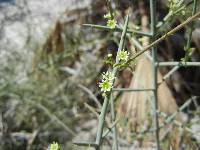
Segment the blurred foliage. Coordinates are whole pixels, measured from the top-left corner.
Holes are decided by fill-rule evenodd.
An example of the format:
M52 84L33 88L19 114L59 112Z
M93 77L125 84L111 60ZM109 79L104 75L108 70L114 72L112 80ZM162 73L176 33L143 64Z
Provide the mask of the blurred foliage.
M36 138L32 144L36 143L36 149L38 149L39 145L46 146L53 141L59 141L59 143L66 144L66 141L69 141L75 133L75 125L78 120L87 118L89 116L79 116L79 113L87 111L83 107L84 102L88 102L88 95L82 89L78 88L78 84L89 85L93 83L100 69L102 60L97 58L95 50L100 49L97 47L88 47L89 43L94 42L94 37L99 36L95 32L91 37L81 38L86 35L83 30L78 26L71 27L66 26L66 28L59 34L63 34L64 48L62 51L56 51L56 44L48 48L48 52L45 51L45 47L40 48L35 50L35 54L32 67L27 70L27 75L24 80L20 82L16 80L14 71L19 62L24 63L22 59L16 55L14 60L1 70L0 101L0 109L2 114L2 118L6 118L5 122L3 122L6 127L4 136L9 135L13 132L23 132L29 134L37 130L39 131ZM10 135L8 141L14 145L15 145L15 149L21 149L20 145L16 147L16 141L15 143ZM73 71L74 74L61 69L63 67L70 67ZM7 144L2 142L4 145L4 149L8 149ZM70 145L66 145L68 149ZM21 137L21 140L25 137Z
M86 102L96 107L95 103L86 91L80 88L79 85L83 85L92 91L95 96L99 96L101 102L101 97L98 91L97 83L99 79L99 73L105 71L105 67L103 58L107 56L107 53L111 53L114 58L117 47L116 45L119 41L119 33L101 32L87 28L82 28L75 22L71 24L58 23L55 27L53 31L51 31L47 37L47 41L41 46L32 46L32 51L34 51L34 58L30 60L33 64L27 68L23 67L27 71L23 79L16 79L16 71L18 71L19 64L26 64L27 62L17 53L10 54L16 58L10 58L9 64L0 68L0 108L2 115L2 122L4 126L3 130L2 141L1 138L2 149L17 149L21 150L26 148L37 150L47 148L52 141L57 141L63 148L72 149L71 140L79 125L80 125L92 116L84 105L85 101ZM120 123L121 136L130 142L137 138L131 134L132 127L131 127L128 119ZM132 1L122 1L116 6L117 22L120 24L123 20L127 8ZM177 20L181 21L185 19L185 16L180 17L180 15L168 17L164 22L158 34L162 33L176 24ZM130 28L139 29L140 21L140 15L137 9L139 1L134 1L133 12L130 18L135 22L130 24ZM101 23L104 12L102 8L101 12L89 17L88 22L93 17ZM169 8L165 7L158 15L161 19L163 14L167 14ZM25 133L17 139L12 136L12 133ZM152 138L148 136L138 138ZM109 57L108 63L112 64ZM29 140L29 145L24 144ZM185 142L191 144L191 140ZM33 137L34 133L36 133L36 137ZM33 143L30 143L31 139L33 139ZM170 53L167 54L171 57ZM127 42L127 45L131 44Z

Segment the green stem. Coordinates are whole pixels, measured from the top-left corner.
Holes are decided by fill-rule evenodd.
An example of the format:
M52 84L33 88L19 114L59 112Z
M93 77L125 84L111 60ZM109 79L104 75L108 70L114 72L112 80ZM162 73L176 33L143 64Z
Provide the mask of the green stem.
M94 28L101 29L109 31L118 32L122 32L123 30L123 29L119 27L115 27L114 29L106 26L91 24L83 24L83 26ZM127 33L136 34L143 36L151 37L152 35L149 33L144 32L136 30L127 30Z
M138 89L124 88L113 88L112 92L113 91L117 91L124 92L140 92L149 91L153 91L153 89L148 88L150 89L141 88L143 89Z
M186 62L186 60L187 62L190 56L189 55L190 51L189 50L191 45L192 33L194 29L193 25L192 23L189 29L188 37L186 46L185 50L186 52L184 61ZM196 12L197 4L197 0L193 0L193 4L192 17Z
M176 71L182 66L178 64L178 66L175 66L165 75L160 83L157 84L160 85L167 79ZM192 33L193 29L193 25L192 25L189 30L189 34L186 47L186 51L190 48L191 42ZM197 1L198 0L194 0L193 3L193 7L192 16L196 13ZM185 61L187 61L186 59ZM187 52L186 53L187 55ZM186 66L186 63L185 64Z
M173 29L168 32L164 35L162 36L158 39L153 42L142 50L134 55L132 58L127 61L127 64L129 64L133 61L139 56L143 54L145 52L149 50L154 46L158 44L168 37L172 35L187 25L196 19L200 16L200 12L197 13L191 17L190 17L185 21Z
M113 146L113 150L118 150L118 145L117 132L116 123L112 129L113 133L113 139L114 141ZM113 95L112 92L110 97L111 109L111 121L114 122L116 117L115 113L114 104Z
M104 132L103 133L102 138L104 138L112 131L110 130L116 126L116 124L121 120L119 118L115 120L109 128L108 126L108 129Z
M96 150L100 150L100 146L102 141L102 137L104 125L106 113L108 107L109 101L108 96L105 96L104 102L102 108L99 118L99 122L98 126L96 139L96 143L98 146L97 145ZM122 49L125 41L125 37L127 30L129 17L127 15L123 29L122 35L120 41L118 49L118 51L119 53ZM115 67L112 72L114 76L116 76L117 70L117 68ZM116 63L119 63L119 60L116 56ZM112 82L114 83L114 79ZM108 95L111 96L111 95L112 94Z
M157 62L157 64L155 65L162 66L180 66L178 67L184 66L188 66L186 67L193 66L200 66L200 62L184 62L186 63L182 62Z
M153 89L154 87L153 94L153 106L154 104L153 109L154 119L154 123L156 130L155 135L156 135L155 137L157 150L160 150L159 132L159 124L157 111L158 109L158 96L157 89L158 91L157 80L157 71L158 69L156 64L157 62L157 49L156 45L153 45L152 48L153 66L152 64L153 68ZM150 0L150 11L151 17L150 15L151 19L151 30L152 36L151 40L154 41L155 41L156 37L155 38L156 34L156 0Z
M111 0L105 0L107 1L107 5L111 16L111 19L114 19L112 5Z

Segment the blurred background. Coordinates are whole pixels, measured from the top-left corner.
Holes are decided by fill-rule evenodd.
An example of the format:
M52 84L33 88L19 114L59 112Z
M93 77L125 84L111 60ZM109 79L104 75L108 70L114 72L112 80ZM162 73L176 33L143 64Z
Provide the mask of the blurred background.
M78 150L83 148L72 145L72 140L90 140L94 141L97 127L97 117L101 107L103 100L98 84L101 79L101 73L107 70L108 66L103 62L108 53L112 53L115 57L120 37L120 33L101 30L83 26L81 25L86 23L106 25L106 21L103 16L109 11L106 0L0 0L0 113L0 149L5 150L44 150L48 148L49 144L55 141L59 143L63 149L72 150L70 149ZM200 109L199 105L200 87L200 69L197 67L181 67L168 79L163 84L159 91L159 100L160 106L164 112L170 114L174 112L191 97L195 97L195 100L185 109L180 114L178 119L190 126L191 130L198 133L200 129L199 122ZM146 138L136 137L131 134L137 131L142 121L143 126L147 116L142 114L148 109L147 103L142 103L144 97L152 97L143 93L139 95L127 93L117 92L114 94L116 101L116 111L119 116L126 116L124 120L120 121L118 127L121 150L136 149L137 146L152 147L152 135ZM113 0L111 6L115 11L116 19L120 27L123 25L125 17L129 11L130 20L129 29L148 31L150 26L149 7L149 0ZM134 71L127 69L121 69L114 87L138 88L143 87L149 88L151 84L152 77L147 75L151 73L151 66L150 62L141 57L142 61L137 60L142 69L138 69L137 65L133 65ZM158 53L159 61L180 61L185 55L184 47L186 46L188 34L187 27L161 42L158 46ZM176 148L181 145L189 149L199 148L200 136L190 136L186 133L177 131L173 133L180 136L177 137L163 133L163 136L172 140L163 144L167 149L171 146ZM191 12L191 7L187 7L186 14L178 14L172 16L164 22L159 22L162 26L158 28L157 37L161 36L165 32L171 29L189 17ZM189 61L200 61L200 24L199 18L194 25L195 29L192 35L192 40L191 47L195 49ZM157 1L157 18L160 21L168 14L170 8L167 0ZM137 49L128 37L126 43L126 48L132 55ZM159 71L160 80L172 67L162 67ZM148 38L144 38L141 36L136 36L140 43L144 46L150 43ZM112 138L108 137L105 142L105 149L110 150ZM138 81L145 81L142 85L134 84ZM137 104L132 102L133 98L137 100ZM109 124L109 118L107 118L107 124ZM146 142L141 143L141 139ZM181 138L183 134L185 138Z

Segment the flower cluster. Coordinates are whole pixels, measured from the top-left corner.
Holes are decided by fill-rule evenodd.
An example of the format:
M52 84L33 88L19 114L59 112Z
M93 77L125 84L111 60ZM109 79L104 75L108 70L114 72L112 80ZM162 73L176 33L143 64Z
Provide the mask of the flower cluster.
M102 75L102 80L99 85L99 86L101 89L101 90L104 94L105 96L105 93L111 91L111 90L113 87L113 82L115 78L114 74L112 72L108 71L106 73L105 71ZM113 67L119 67L124 65L128 60L130 53L124 50L122 50L117 53L117 57L119 61L119 63L118 64L114 64ZM112 58L112 54L108 54L107 58L107 62L110 61L108 62L112 64L111 60L110 59Z
M185 56L182 58L181 59L182 63L185 63L191 59L194 49L195 48L187 48L189 49L185 48L184 47L185 52Z
M181 14L184 15L185 15L185 8L186 10L184 3L184 1L182 0L168 0L169 2L169 9L170 13L174 14L174 13L178 11L176 10L182 9Z
M103 91L105 93L109 91L111 91L111 90L113 87L113 81L115 77L114 76L112 72L106 71L108 72L104 72L102 75L102 80L100 84L99 85L100 89L101 87L101 91Z
M99 84L99 88L100 86L102 93L103 91L103 96L106 96L106 92L110 92L112 90L115 77L113 73L109 71L102 73L102 80ZM113 63L112 58L112 54L108 54L107 57L106 61L104 61L108 64L109 64L113 65L113 68L114 67L118 67L123 66L128 60L129 54L130 53L124 50L122 50L118 52L116 56L119 61L119 63L118 64L114 64L114 66ZM109 13L103 16L105 17L103 18L107 19L107 26L111 28L111 29L115 28L117 24L116 20L113 19L113 15Z
M107 14L103 16L105 17L103 18L107 19L107 26L111 28L112 29L114 29L116 27L117 23L117 21L113 19L110 13Z
M112 29L114 29L115 28L117 24L116 20L112 19L107 21L107 26L111 28Z
M123 62L123 63L128 61L128 56L129 58L130 53L124 50L122 50L117 53L117 57L119 60L119 61Z
M58 143L57 142L53 142L48 149L49 150L60 150L60 147Z

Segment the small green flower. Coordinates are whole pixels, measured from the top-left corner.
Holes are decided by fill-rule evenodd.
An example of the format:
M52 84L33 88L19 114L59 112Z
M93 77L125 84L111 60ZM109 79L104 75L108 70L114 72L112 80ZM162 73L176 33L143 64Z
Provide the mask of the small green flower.
M104 15L104 18L107 19L111 19L111 15L112 14L108 13Z
M108 58L112 57L112 54L108 54L107 57L110 57Z
M183 10L181 12L183 16L187 13L185 12L187 11Z
M60 150L60 148L57 142L53 142L50 146L50 149L47 150Z
M113 88L113 81L115 77L114 76L112 72L107 71L107 72L102 73L102 80L100 84L99 85L100 89L101 87L101 91L103 91L105 93L109 91Z
M113 19L109 19L107 22L107 26L111 28L112 29L114 29L116 27L117 23L117 21Z
M102 81L99 85L99 86L101 89L101 91L105 92L103 93L110 91L112 88L113 87L111 82L107 80Z
M127 62L128 58L130 54L130 53L124 50L121 50L121 51L117 53L117 56L120 62L121 61Z
M111 81L115 78L112 72L107 71L107 72L102 73L102 80L105 81Z
M185 7L184 0L168 0L169 2L169 10L171 14L173 14L179 9L183 9L180 13L176 13L176 15L179 14L185 15Z
M141 43L144 43L146 39L146 37L142 37L138 39Z
M189 49L185 48L184 47L185 52L185 56L182 58L181 59L182 63L185 63L191 59L194 49L195 48L187 48Z
M112 15L111 14L110 12L106 14L105 13L104 18L107 19L107 26L111 28L112 29L114 29L116 27L117 23L117 21L112 18L114 17L111 17L115 15L110 16Z

